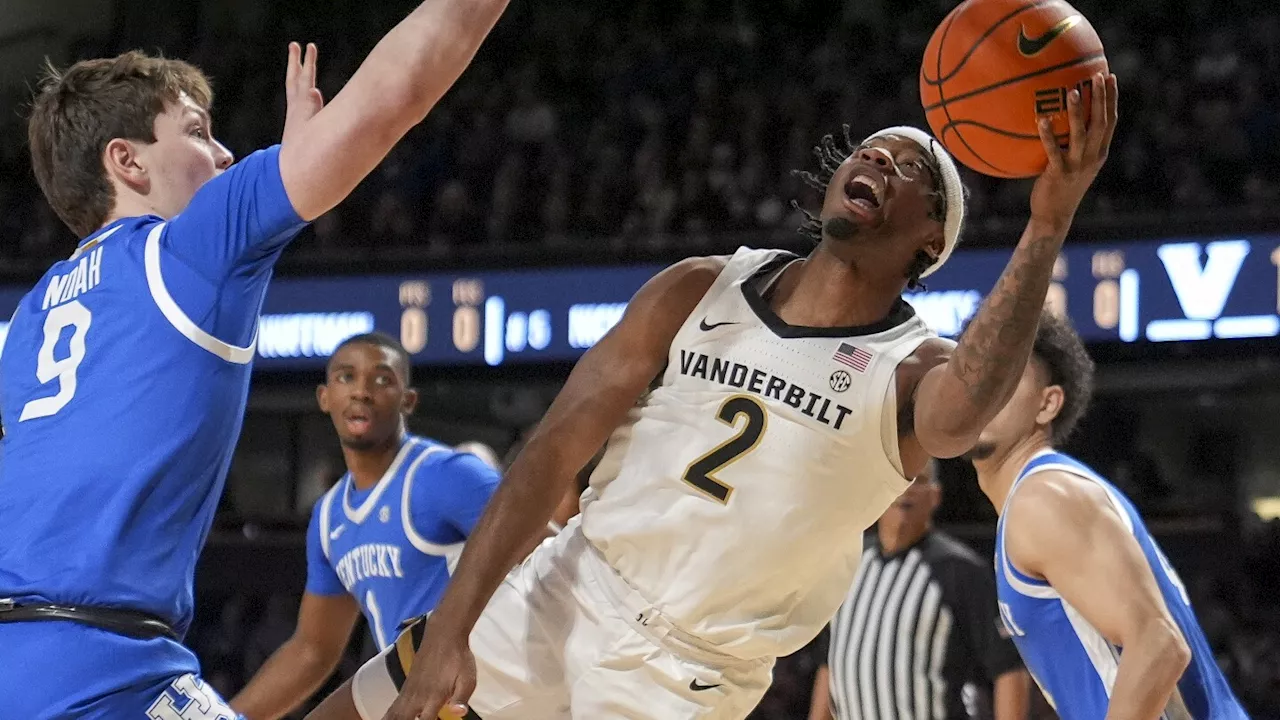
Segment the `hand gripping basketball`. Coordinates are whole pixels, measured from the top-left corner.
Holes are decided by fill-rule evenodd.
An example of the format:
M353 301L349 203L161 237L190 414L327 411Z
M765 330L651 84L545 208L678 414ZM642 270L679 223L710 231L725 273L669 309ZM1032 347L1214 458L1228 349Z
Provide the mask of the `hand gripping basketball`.
M1089 116L1087 122L1079 90L1072 90L1068 95L1069 144L1065 150L1060 148L1048 118L1040 119L1038 128L1041 141L1048 158L1047 168L1035 182L1030 198L1032 220L1053 228L1063 228L1070 224L1079 205L1107 158L1117 122L1117 81L1115 75L1098 73L1093 79Z
M1068 96L1071 89L1080 90L1088 103L1090 77L1110 70L1101 40L1087 18L1064 0L963 0L941 21L928 42L920 67L920 97L926 117L935 137L946 147L956 161L979 173L1001 178L1032 178L1045 171L1045 158L1038 146L1038 119L1050 117L1056 134L1064 142L1068 135Z

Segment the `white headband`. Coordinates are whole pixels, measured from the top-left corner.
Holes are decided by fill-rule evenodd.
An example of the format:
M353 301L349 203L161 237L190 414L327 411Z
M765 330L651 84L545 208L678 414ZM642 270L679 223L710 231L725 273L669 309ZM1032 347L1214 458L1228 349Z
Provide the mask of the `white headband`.
M889 135L894 135L908 139L918 144L922 149L933 157L940 171L940 179L945 200L946 210L943 227L945 244L942 252L934 263L921 274L921 278L926 277L942 267L949 258L957 244L965 213L963 187L957 167L950 155L931 135L917 128L909 126L897 126L881 130L869 136L866 140Z

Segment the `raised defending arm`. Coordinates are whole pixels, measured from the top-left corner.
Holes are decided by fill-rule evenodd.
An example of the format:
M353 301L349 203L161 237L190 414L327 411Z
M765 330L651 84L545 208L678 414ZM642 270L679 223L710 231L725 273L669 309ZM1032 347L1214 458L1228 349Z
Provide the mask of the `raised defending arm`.
M310 221L337 205L372 171L410 128L422 121L429 111L457 80L507 6L509 0L426 0L379 42L340 93L322 110L318 94L313 91L315 49L308 48L307 61L295 70L296 48L291 48L289 108L280 159L280 172L290 200L301 219Z

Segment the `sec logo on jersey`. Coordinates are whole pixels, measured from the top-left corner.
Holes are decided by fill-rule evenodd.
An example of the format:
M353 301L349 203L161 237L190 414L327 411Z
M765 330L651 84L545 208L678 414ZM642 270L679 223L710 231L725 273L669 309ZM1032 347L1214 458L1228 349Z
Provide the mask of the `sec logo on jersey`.
M830 375L829 384L832 390L836 392L844 392L851 386L852 382L851 374L843 370L837 370Z

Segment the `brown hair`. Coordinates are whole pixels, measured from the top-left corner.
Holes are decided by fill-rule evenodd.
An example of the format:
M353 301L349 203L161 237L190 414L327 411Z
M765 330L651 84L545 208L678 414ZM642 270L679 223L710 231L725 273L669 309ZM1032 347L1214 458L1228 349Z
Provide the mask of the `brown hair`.
M1049 373L1049 384L1061 386L1063 393L1063 404L1058 414L1051 423L1051 443L1058 448L1069 439L1089 406L1093 394L1095 365L1082 340L1069 319L1057 315L1045 309L1042 313L1033 347L1033 356L1039 358Z
M135 50L111 58L80 61L61 73L49 63L34 100L27 128L33 170L41 190L60 219L81 238L92 233L106 221L115 200L114 191L107 177L102 156L109 141L120 138L149 143L155 141L154 124L156 116L164 112L166 103L176 102L183 91L206 111L212 104L212 92L208 80L199 69L182 61L149 56Z

